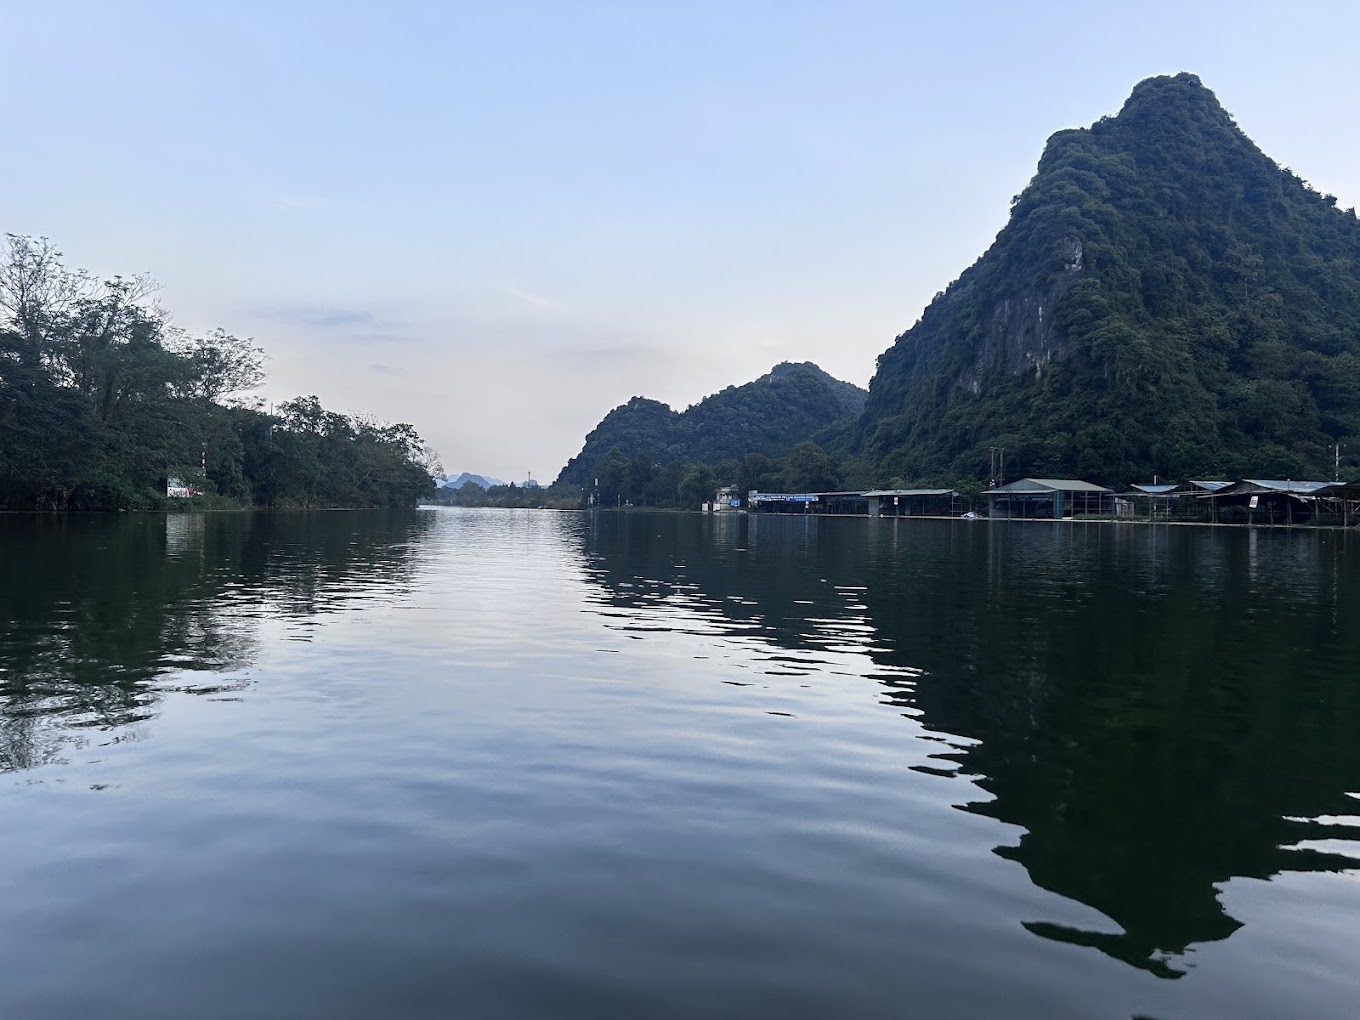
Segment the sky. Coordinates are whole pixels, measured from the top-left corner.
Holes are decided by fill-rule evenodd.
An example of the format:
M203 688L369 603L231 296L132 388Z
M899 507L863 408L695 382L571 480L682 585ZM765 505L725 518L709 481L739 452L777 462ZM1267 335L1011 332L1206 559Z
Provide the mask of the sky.
M268 352L266 400L315 393L330 408L411 423L440 452L446 470L551 481L607 410L639 394L682 408L721 388L755 379L780 361L814 361L836 376L867 386L879 354L992 242L1052 133L1115 113L1139 79L1192 70L1268 154L1347 206L1360 205L1360 71L1355 60L1360 3L1080 3L642 2L289 2L0 2L1 230L53 238L70 263L104 275L150 273L177 327L250 335Z

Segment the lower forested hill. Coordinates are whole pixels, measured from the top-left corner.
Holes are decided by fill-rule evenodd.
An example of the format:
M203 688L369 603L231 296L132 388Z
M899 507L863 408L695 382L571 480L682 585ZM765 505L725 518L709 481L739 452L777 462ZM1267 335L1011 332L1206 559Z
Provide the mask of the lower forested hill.
M643 457L658 465L686 462L713 464L757 454L777 459L826 428L852 419L862 411L866 395L863 389L830 376L813 363L782 363L754 382L724 389L679 413L655 400L636 397L611 411L587 437L582 451L563 468L557 483L583 485L593 478L607 455L615 449L627 460Z
M990 446L1005 447L1009 476L1082 477L1113 486L1152 476L1330 478L1336 443L1351 460L1360 452L1360 220L1259 150L1194 74L1140 82L1118 115L1050 138L1033 180L1014 200L1010 219L988 251L928 306L919 322L880 357L864 415L849 439L850 450L880 474L958 479L983 476Z

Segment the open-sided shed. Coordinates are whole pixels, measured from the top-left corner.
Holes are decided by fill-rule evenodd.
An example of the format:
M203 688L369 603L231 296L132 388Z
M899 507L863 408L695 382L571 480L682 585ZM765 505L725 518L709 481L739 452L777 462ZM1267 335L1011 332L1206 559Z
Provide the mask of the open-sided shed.
M869 515L877 517L927 516L952 516L957 510L958 491L952 489L900 489L872 490L864 493Z
M1212 501L1215 519L1222 522L1236 522L1252 524L1289 524L1302 523L1315 515L1319 497L1332 483L1312 481L1262 479L1242 479L1207 495L1203 498Z
M1318 491L1317 495L1319 499L1332 504L1331 511L1334 515L1339 508L1342 525L1348 527L1353 523L1360 522L1360 480L1346 482L1335 482Z
M748 494L748 507L752 512L771 513L822 514L843 515L863 515L868 512L864 491L815 492L795 493L766 493L753 490Z
M1045 519L1062 519L1079 514L1093 514L1110 513L1114 511L1114 496L1110 489L1081 480L1025 478L984 492L989 498L989 513L992 518Z
M1212 507L1196 497L1207 495L1232 485L1229 481L1205 480L1189 480L1178 483L1137 483L1130 485L1129 491L1120 494L1122 498L1132 500L1139 516L1154 519L1196 520L1208 519Z

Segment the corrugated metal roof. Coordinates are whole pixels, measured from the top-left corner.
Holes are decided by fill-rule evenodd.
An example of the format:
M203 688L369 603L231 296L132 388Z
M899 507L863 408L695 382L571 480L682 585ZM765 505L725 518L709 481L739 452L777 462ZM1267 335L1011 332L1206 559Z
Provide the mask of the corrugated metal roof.
M1243 481L1249 484L1276 491L1287 492L1310 493L1322 488L1326 488L1330 483L1315 481L1275 480L1243 479Z
M1178 485L1172 484L1144 484L1132 483L1131 488L1147 495L1158 495L1168 493L1176 489Z
M1232 483L1228 481L1210 480L1190 480L1187 484L1212 492L1230 486Z
M957 491L952 489L894 489L892 490L873 490L863 493L867 497L908 496L934 496L957 495Z
M1328 484L1324 490L1319 490L1319 494L1331 496L1352 495L1360 491L1360 480L1346 482L1335 482Z
M1242 479L1219 489L1205 493L1202 498L1230 497L1263 492L1272 492L1297 496L1312 495L1325 488L1331 483L1316 481L1257 479Z
M866 493L860 489L851 491L823 492L789 493L768 493L752 491L748 494L748 498L754 502L771 501L810 500L817 500L826 497L863 497Z
M1062 492L1108 493L1112 490L1085 481L1070 479L1058 479L1024 478L995 489L987 490L983 494L1010 494L1064 491Z

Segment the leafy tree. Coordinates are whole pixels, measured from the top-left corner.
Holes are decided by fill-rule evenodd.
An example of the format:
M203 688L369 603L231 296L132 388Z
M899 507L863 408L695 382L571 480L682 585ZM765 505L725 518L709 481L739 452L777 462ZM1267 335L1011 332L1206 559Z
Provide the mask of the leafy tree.
M738 472L736 484L744 500L750 491L773 491L779 483L779 470L777 464L767 456L757 453L747 454L742 460Z
M681 509L698 510L703 503L711 501L714 497L716 489L714 472L708 465L694 464L685 468L677 487L678 505Z
M206 336L193 337L178 331L172 338L171 349L189 363L189 371L182 393L185 397L220 402L232 395L252 390L261 385L264 379L263 365L264 353L252 340L239 338L217 328Z
M287 506L410 506L433 489L430 472L438 460L410 426L330 413L313 396L286 402L275 417L231 398L260 384L263 354L253 343L219 330L198 338L170 328L161 309L150 300L156 289L144 276L98 281L85 272L66 270L60 253L47 241L9 235L0 256L0 507L19 509L119 509L170 505L164 497L166 477L185 477L207 498L238 505Z
M842 473L837 461L813 442L799 443L784 461L782 473L784 485L787 491L800 492L835 491L840 487Z
M616 446L610 450L604 459L597 465L595 479L600 505L604 506L621 505L625 500L630 465L630 461L620 448Z

